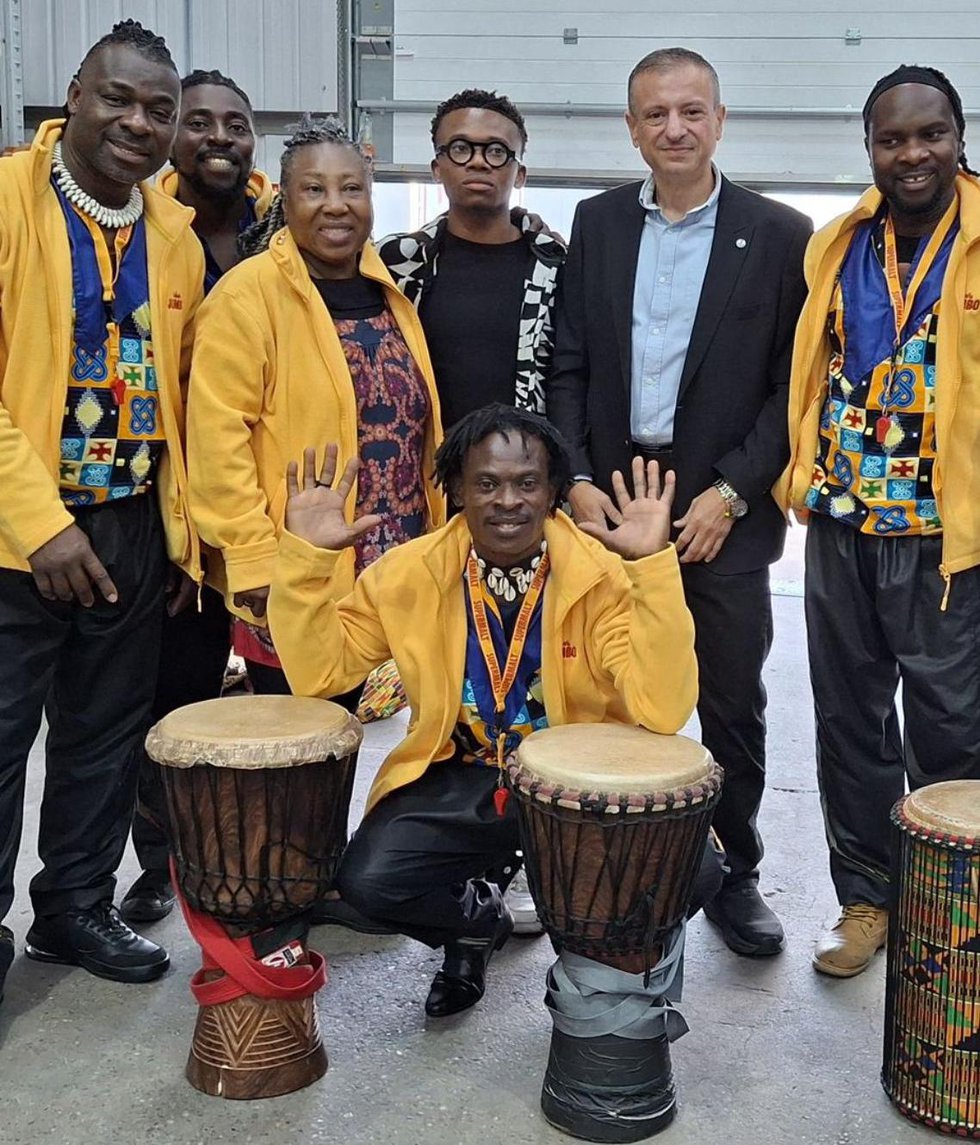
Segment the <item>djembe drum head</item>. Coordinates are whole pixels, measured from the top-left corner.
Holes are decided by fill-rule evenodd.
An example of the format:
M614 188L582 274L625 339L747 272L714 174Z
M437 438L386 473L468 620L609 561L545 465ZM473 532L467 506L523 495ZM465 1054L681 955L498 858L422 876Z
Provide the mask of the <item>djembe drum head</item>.
M509 771L511 783L520 800L522 833L530 885L543 922L557 946L635 973L644 971L660 957L656 944L684 918L710 822L710 812L721 790L721 771L701 744L685 737L658 735L641 728L614 724L574 724L545 729L525 738Z
M147 736L147 753L160 765L167 798L180 889L190 906L226 922L253 928L264 927L307 909L330 888L346 841L347 817L361 732L360 724L340 706L320 699L272 695L210 700L180 708L159 721Z
M980 781L963 780L939 783L919 789L897 803L891 815L898 832L893 878L895 895L889 930L882 1085L890 1098L904 1115L956 1136L980 1138Z

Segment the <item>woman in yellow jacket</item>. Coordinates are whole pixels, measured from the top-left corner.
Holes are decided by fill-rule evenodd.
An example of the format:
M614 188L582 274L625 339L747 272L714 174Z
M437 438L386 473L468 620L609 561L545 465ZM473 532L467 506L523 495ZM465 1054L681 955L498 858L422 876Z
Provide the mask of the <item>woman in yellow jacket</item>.
M256 691L289 691L265 619L266 601L283 521L286 465L311 440L338 441L342 461L360 458L359 477L346 506L350 521L370 513L382 519L347 554L335 582L340 593L351 590L355 576L389 548L444 522L444 501L431 482L434 452L441 437L438 404L430 360L415 310L395 286L368 239L373 225L370 164L335 122L307 120L284 147L280 196L258 228L246 236L245 253L259 252L224 275L202 308L194 351L188 421L192 513L202 538L221 555L210 576L235 614L235 649L245 657Z

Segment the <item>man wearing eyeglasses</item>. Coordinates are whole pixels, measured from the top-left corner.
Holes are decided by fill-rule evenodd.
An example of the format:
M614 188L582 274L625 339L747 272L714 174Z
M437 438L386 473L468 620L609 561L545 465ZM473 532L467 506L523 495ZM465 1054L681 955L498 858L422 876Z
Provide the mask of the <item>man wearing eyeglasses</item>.
M512 192L525 184L526 172L522 159L528 136L522 115L508 98L483 90L463 90L438 105L430 128L435 152L431 167L434 179L443 186L449 202L449 210L415 233L391 235L377 246L395 281L419 312L433 364L444 431L475 410L497 401L543 415L545 406L544 384L551 369L556 278L567 252L563 241L522 209L510 210ZM516 934L539 934L542 930L522 873L508 891L507 903L515 919ZM495 873L495 880L506 885L511 869Z
M450 209L416 233L391 235L379 244L379 252L400 288L418 309L431 355L446 431L466 414L494 401L544 413L544 382L550 368L553 345L553 309L557 272L565 257L565 245L534 217L510 207L512 192L525 184L526 172L522 159L528 136L522 115L509 99L485 90L465 90L440 103L432 120L433 178L445 188Z

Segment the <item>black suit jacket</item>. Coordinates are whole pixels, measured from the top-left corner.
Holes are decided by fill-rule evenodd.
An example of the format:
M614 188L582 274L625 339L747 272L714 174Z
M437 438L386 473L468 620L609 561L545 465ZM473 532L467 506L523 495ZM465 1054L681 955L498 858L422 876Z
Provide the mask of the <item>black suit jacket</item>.
M787 402L793 335L804 299L803 254L813 227L806 216L723 179L711 252L683 371L675 413L673 444L678 480L674 516L682 517L694 497L723 476L749 503L749 514L737 522L710 567L721 574L761 568L780 557L786 523L768 492L788 461ZM609 492L612 471L630 471L631 329L634 282L645 213L638 200L641 183L632 183L582 202L576 211L558 304L553 374L548 387L547 414L573 447L573 472L592 474L597 485Z

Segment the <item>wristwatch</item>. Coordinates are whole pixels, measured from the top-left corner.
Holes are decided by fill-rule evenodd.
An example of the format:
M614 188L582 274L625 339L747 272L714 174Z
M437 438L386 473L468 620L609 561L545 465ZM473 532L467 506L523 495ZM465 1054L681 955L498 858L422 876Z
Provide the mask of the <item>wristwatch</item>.
M740 519L748 513L748 504L724 478L720 478L714 484L714 488L718 490L725 503L725 517L729 519Z

